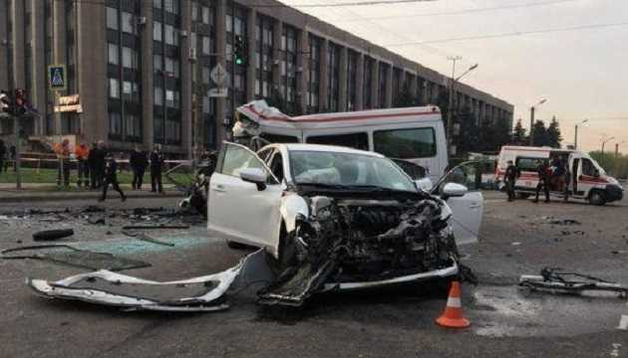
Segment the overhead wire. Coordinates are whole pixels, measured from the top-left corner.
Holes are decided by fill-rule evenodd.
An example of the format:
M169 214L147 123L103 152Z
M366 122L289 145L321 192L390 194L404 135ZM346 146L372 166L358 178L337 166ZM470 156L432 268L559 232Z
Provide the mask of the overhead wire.
M394 43L383 45L389 47L399 47L437 43L456 42L474 40L511 37L518 36L539 34L543 34L584 30L598 29L614 27L619 27L628 26L628 21L624 22L608 23L583 25L549 29L545 29L513 32L495 34L477 35L447 38L403 43Z
M489 7L472 9L459 10L439 12L424 13L383 16L370 17L364 18L368 20L382 20L395 19L408 18L431 17L457 15L462 15L493 11L527 8L546 6L574 2L582 0L553 0L549 1L539 2L510 5ZM348 19L341 22L357 22L363 20L355 19Z

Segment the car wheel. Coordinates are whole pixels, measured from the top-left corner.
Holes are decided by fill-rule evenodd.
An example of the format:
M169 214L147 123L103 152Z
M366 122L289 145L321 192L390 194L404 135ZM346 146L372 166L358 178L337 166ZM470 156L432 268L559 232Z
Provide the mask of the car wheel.
M292 265L294 259L295 249L294 243L291 239L291 235L288 234L283 223L282 224L280 234L278 249L278 253L277 258L271 256L272 266L274 270L278 273L282 272Z
M595 190L590 193L589 198L589 202L594 205L602 206L606 204L606 199L603 193L598 190Z

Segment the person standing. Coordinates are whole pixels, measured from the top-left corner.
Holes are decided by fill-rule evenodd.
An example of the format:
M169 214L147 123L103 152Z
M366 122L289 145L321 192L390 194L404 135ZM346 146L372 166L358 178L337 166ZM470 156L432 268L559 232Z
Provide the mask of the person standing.
M155 144L154 149L150 154L151 188L153 192L159 191L159 193L163 193L162 180L162 170L164 159L163 155L161 151L161 144Z
M77 185L79 188L83 185L88 188L90 180L89 177L90 171L90 167L88 164L88 160L90 151L88 147L85 143L81 143L75 150L75 154L77 161L78 176Z
M148 164L147 155L143 150L142 152L137 144L131 154L129 163L133 172L133 179L132 184L133 190L140 190L143 183L143 178L146 168Z
M512 160L509 160L505 175L506 183L506 188L508 196L508 201L513 201L515 198L515 187L516 181L520 176L520 170L514 165Z
M12 161L13 165L13 171L15 172L17 171L16 166L16 157L17 153L16 146L12 144L9 149L9 158L11 163ZM5 162L5 171L8 171L7 168L9 164L8 160L6 164Z
M97 189L102 186L105 162L105 156L104 145L102 141L97 142L99 143L94 143L88 155L88 163L90 167L91 177L92 177L91 186L92 189Z
M2 173L4 166L5 157L6 153L6 147L4 141L0 139L0 173Z
M71 156L72 151L68 139L64 139L61 144L57 146L56 151L57 157L59 161L58 166L58 172L57 185L63 185L64 187L68 187L70 182L70 162Z
M112 154L107 154L105 159L104 180L102 186L102 194L98 201L102 201L106 200L108 187L111 185L113 189L119 193L122 201L124 202L126 200L126 196L119 186L119 183L117 179L117 172L118 168L115 159Z
M546 161L539 160L537 163L537 173L539 178L539 182L536 188L536 196L534 202L538 204L539 195L542 188L544 190L545 198L545 202L548 203L550 202L549 193L549 188L550 172L549 174L550 169L548 164Z

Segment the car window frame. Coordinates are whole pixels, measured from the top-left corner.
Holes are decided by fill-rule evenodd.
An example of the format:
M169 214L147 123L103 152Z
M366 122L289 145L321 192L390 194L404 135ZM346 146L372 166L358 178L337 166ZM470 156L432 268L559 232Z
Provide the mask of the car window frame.
M272 172L266 164L257 154L257 153L251 150L247 147L236 143L229 142L225 142L221 151L219 155L220 166L216 168L216 173L227 176L237 178L241 180L243 179L239 176L223 173L224 165L226 158L226 152L230 146L240 148L252 154L262 165L262 169L264 169L268 175L266 185L275 185L280 184L280 181L274 176Z
M475 188L469 188L465 185L469 192L476 192L481 191L481 173L478 169L480 165L486 161L468 161L459 164L452 168L444 175L440 178L434 186L430 193L433 195L440 195L441 191L445 184L453 182L451 181L446 181L446 178L450 176L453 172L459 168L464 166L473 165L476 171L475 180Z

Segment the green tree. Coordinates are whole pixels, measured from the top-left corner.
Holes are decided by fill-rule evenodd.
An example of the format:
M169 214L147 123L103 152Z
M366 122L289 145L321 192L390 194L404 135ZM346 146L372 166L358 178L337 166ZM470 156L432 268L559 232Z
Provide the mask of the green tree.
M516 124L512 135L512 143L518 145L525 145L528 141L528 137L525 128L523 128L521 119L519 119Z
M479 151L478 146L480 142L480 129L476 123L476 120L475 116L468 107L464 107L458 114L455 119L455 123L458 123L460 129L458 137L456 139L456 143L458 147L458 152L461 154L465 154L470 152Z
M550 146L550 141L549 137L545 123L541 120L537 120L534 124L533 131L532 129L533 145L536 146Z
M551 122L547 129L548 141L549 141L548 145L554 148L560 148L563 139L561 133L559 126L559 124L555 117L553 117Z

